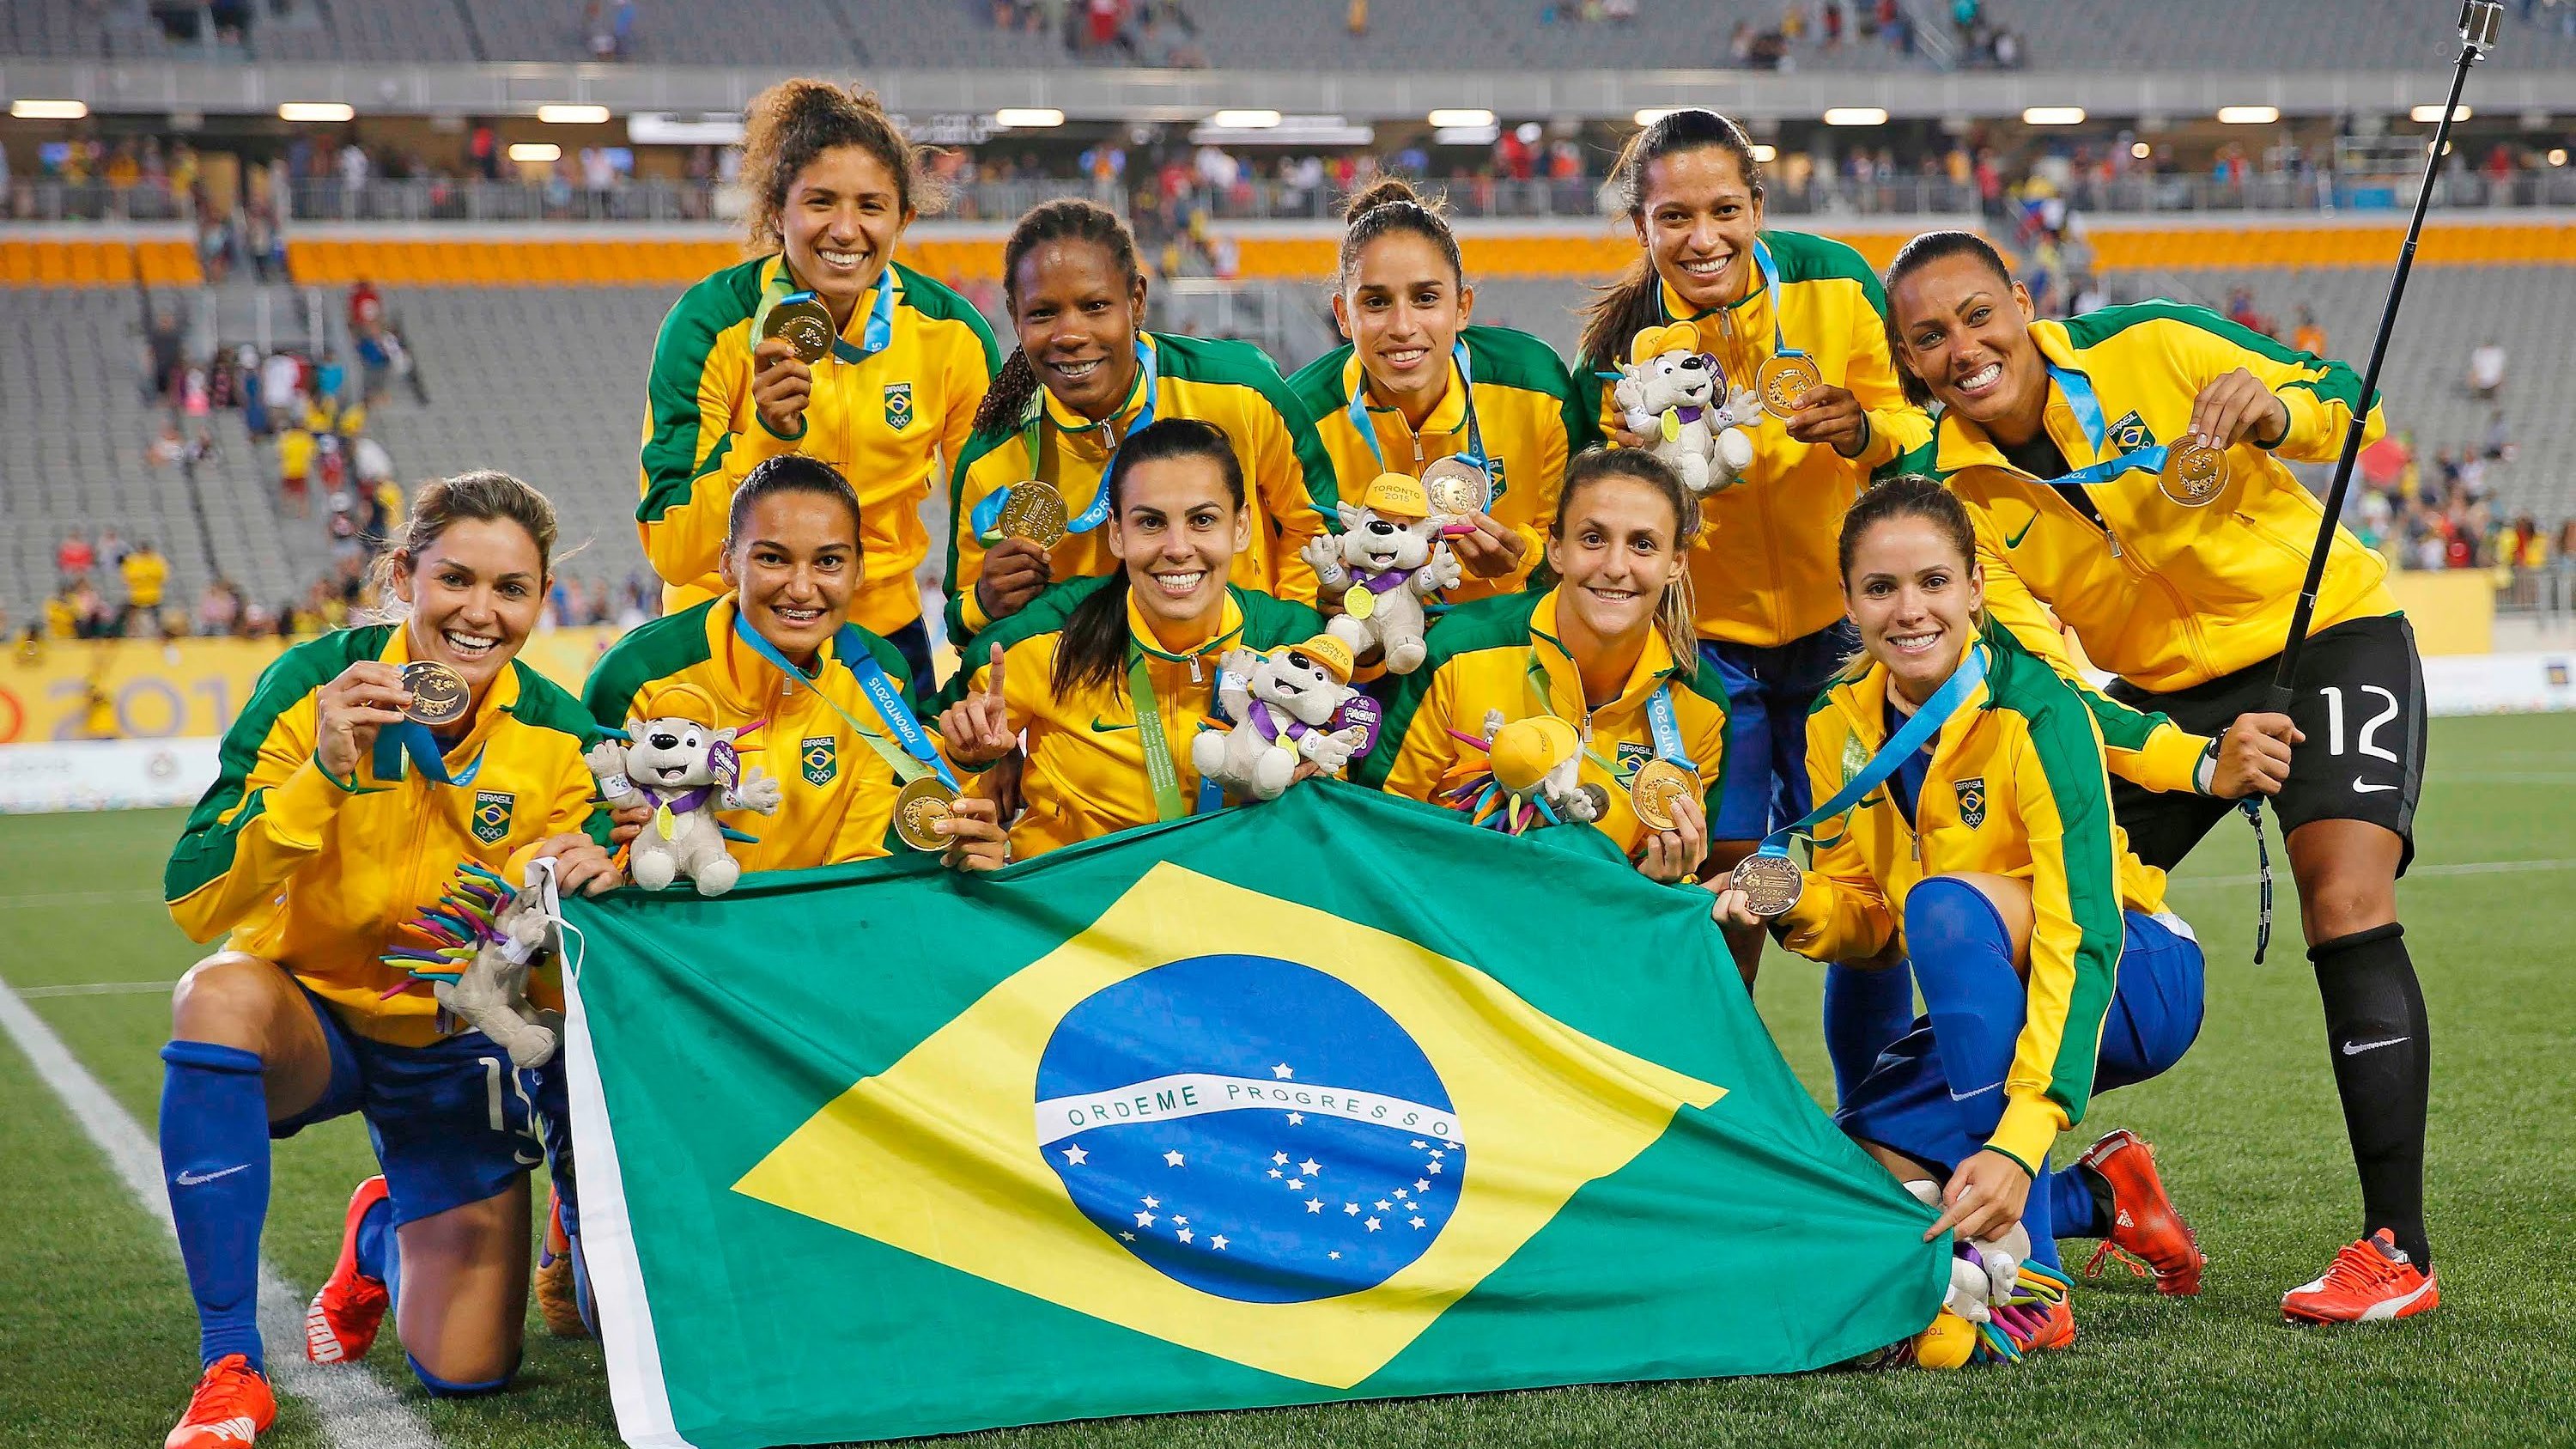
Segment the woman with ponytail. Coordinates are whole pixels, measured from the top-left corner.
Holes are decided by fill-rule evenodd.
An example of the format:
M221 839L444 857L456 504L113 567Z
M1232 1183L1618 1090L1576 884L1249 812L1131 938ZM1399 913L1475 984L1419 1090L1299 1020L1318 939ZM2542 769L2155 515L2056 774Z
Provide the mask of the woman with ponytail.
M949 637L960 644L1024 606L1050 583L1111 573L1117 564L1101 530L1111 517L1105 485L1125 440L1160 419L1192 418L1216 425L1229 440L1248 485L1253 514L1235 582L1289 599L1312 601L1316 585L1298 550L1319 533L1335 499L1330 462L1271 361L1251 344L1150 333L1144 330L1147 288L1131 232L1116 214L1090 201L1059 198L1021 216L1003 250L1005 290L1018 344L984 402L950 477L951 539L947 573ZM1062 501L1067 531L1051 544L1006 534L1002 514L1009 490L1030 479L1050 485Z
M718 571L735 490L754 467L772 457L799 452L828 462L859 489L865 573L852 606L852 620L895 644L919 679L931 673L915 575L930 545L918 511L933 482L934 458L956 458L999 361L995 340L975 308L947 287L893 260L907 226L943 200L914 149L873 95L816 79L784 80L758 95L747 108L742 179L750 198L750 259L712 274L689 290L665 318L655 346L641 456L639 530L672 612L725 593ZM787 337L763 337L774 308L820 300L833 331L827 357L804 363Z
M1339 497L1357 499L1377 475L1392 472L1419 478L1430 463L1457 457L1483 472L1491 500L1450 540L1467 577L1444 596L1452 604L1520 589L1544 550L1558 483L1570 458L1597 438L1590 407L1549 345L1528 333L1471 323L1475 292L1465 279L1459 244L1437 202L1425 201L1403 180L1390 177L1349 200L1332 308L1346 342L1294 375L1289 386L1332 459Z
M1852 248L1819 236L1764 229L1764 178L1752 145L1736 122L1708 110L1669 112L1631 138L1611 177L1642 249L1637 261L1588 308L1580 366L1596 382L1628 358L1639 332L1687 323L1732 388L1760 389L1766 362L1801 357L1817 383L1791 398L1786 419L1763 413L1750 428L1756 456L1741 483L1702 500L1700 540L1691 561L1701 656L1729 702L1731 778L1711 820L1715 863L1728 867L1810 808L1804 722L1812 702L1858 645L1845 614L1834 557L1839 520L1872 474L1930 438L1929 419L1902 394L1888 356L1881 286ZM1838 1085L1854 1084L1912 1009L1903 972L1858 974L1827 970L1826 1033ZM1730 932L1739 965L1749 979L1760 956L1759 932ZM1604 388L1605 430L1616 423Z
M1643 451L1592 449L1576 457L1563 481L1545 550L1557 584L1549 590L1496 596L1460 606L1432 633L1424 665L1396 680L1376 749L1353 766L1354 780L1416 799L1437 800L1489 768L1487 753L1467 741L1531 716L1551 716L1570 725L1582 751L1581 779L1605 791L1605 808L1593 823L1649 877L1666 883L1697 879L1708 848L1707 821L1722 794L1729 758L1724 695L1694 649L1688 558L1700 520L1687 490L1671 466ZM1648 808L1670 812L1668 830L1643 822L1630 793L1642 769L1683 777L1678 795L1649 797Z
M1193 766L1191 741L1215 714L1220 663L1236 648L1260 652L1307 643L1323 631L1318 613L1235 583L1262 519L1251 507L1236 444L1220 427L1195 418L1165 417L1124 440L1109 478L1110 508L1098 535L1112 563L1108 573L1055 585L988 628L941 698L940 733L950 758L966 770L982 771L1027 750L1016 788L1025 809L1006 836L986 817L950 816L960 842L948 859L961 868L982 869L1111 832L1195 813L1212 805Z

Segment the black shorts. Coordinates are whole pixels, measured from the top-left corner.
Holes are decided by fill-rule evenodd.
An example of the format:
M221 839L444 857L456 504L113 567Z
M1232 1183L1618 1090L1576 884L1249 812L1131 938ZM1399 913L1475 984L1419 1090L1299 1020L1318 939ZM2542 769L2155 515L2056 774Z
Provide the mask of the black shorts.
M2289 714L2306 738L2294 748L2290 776L2269 804L2285 834L2314 819L2351 819L2382 825L2404 841L2399 874L2413 856L2412 826L2425 768L2428 720L2423 672L2410 624L2401 614L2346 621L2309 637ZM2114 778L2113 807L2136 855L2148 864L2170 870L2235 804L2182 792L2155 793ZM2187 731L2216 736L2242 713L2264 709L2277 664L2276 658L2184 690L2158 694L2118 680L2105 693L2134 709L2163 713Z

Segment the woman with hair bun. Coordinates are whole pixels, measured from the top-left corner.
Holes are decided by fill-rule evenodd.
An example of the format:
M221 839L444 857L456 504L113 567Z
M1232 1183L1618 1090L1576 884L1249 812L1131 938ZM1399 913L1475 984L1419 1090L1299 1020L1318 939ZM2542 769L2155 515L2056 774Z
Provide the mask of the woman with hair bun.
M1472 323L1476 292L1464 275L1460 246L1437 201L1426 201L1403 179L1389 178L1350 198L1332 308L1346 342L1291 377L1290 388L1330 454L1340 497L1357 499L1375 477L1388 471L1418 478L1440 459L1457 458L1481 472L1488 499L1450 540L1466 578L1444 598L1453 604L1520 589L1544 552L1559 482L1571 457L1598 439L1591 413L1560 359L1544 341L1521 331Z
M750 197L749 260L713 273L688 291L666 317L655 345L641 453L639 531L674 611L724 593L717 574L734 490L753 468L771 457L800 452L830 463L859 490L865 574L852 605L852 620L895 644L919 679L930 675L929 651L914 576L930 545L920 514L938 458L956 458L1000 360L994 338L974 308L954 291L893 259L909 224L945 201L922 159L872 93L801 77L770 86L748 106L742 178ZM805 345L828 350L802 361L789 319L805 318ZM828 313L829 329L816 325L814 302Z

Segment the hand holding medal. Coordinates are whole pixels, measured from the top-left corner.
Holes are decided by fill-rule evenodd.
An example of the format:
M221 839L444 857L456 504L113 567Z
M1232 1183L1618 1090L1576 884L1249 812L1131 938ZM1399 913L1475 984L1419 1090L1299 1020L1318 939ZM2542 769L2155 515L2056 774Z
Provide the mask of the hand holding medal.
M339 676L316 692L316 758L320 767L337 780L353 780L360 763L372 752L381 729L407 721L405 710L414 703L399 667L378 660L360 660L348 666Z
M1758 852L1740 862L1719 888L1714 914L1722 923L1743 926L1765 925L1792 910L1804 891L1804 873L1789 855Z

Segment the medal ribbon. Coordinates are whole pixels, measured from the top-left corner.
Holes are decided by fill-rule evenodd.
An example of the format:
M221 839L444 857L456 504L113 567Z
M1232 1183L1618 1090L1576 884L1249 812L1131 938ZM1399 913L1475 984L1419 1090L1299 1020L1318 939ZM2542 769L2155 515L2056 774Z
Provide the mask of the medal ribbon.
M1176 763L1169 744L1150 677L1151 660L1196 664L1202 658L1216 653L1240 633L1239 625L1192 654L1173 654L1155 648L1131 637L1128 684L1149 783L1155 796L1158 821L1169 821L1222 807L1222 789L1216 782L1202 778L1194 805L1183 800ZM1228 676L1212 659L1207 666L1215 671L1215 682L1211 687L1212 706Z
M1802 350L1788 347L1781 324L1782 313L1777 268L1767 245L1757 237L1754 243L1753 255L1757 270L1765 287L1768 305L1773 317L1775 334L1774 355L1784 357L1808 355Z
M899 781L906 784L933 773L953 792L962 788L911 711L903 704L900 693L853 626L844 625L834 636L835 653L856 679L872 705L901 742L900 750L880 732L869 728L824 692L774 645L752 629L737 608L735 634L757 654L824 702L887 763Z
M1846 781L1838 792L1799 821L1771 833L1757 848L1756 854L1786 858L1791 838L1812 838L1814 826L1843 814L1895 773L1907 759L1930 741L1986 677L1988 666L1986 645L1976 642L1945 682L1881 747L1859 772Z
M1120 443L1157 421L1158 357L1141 334L1133 341L1142 401L1133 423L1119 435ZM1079 516L1067 518L1067 534L1081 534L1093 531L1107 520L1112 495L1111 482L1117 462L1117 448L1113 445L1100 477L1094 499ZM1010 490L998 489L979 499L970 513L970 523L979 539L998 541L1001 516ZM1033 399L1020 431L1031 473L1037 472L1046 410L1043 396ZM1114 418L1077 431L1101 431L1113 426Z
M442 750L428 725L407 718L380 728L374 745L372 771L379 781L399 780L404 772L406 756L422 777L436 784L465 788L473 783L484 760L480 750L462 771L452 775L444 763Z
M895 275L890 261L879 279L859 347L854 349L836 335L833 342L833 355L836 360L857 363L890 347L894 306ZM768 312L783 303L818 296L810 289L799 289L783 257L778 272L765 289L759 318L755 320L751 336L756 344Z
M1485 449L1472 390L1473 386L1468 350L1463 340L1453 342L1452 358L1464 396L1468 444L1466 450L1456 456L1477 470L1484 477L1487 505L1492 501L1493 485L1490 459ZM1366 374L1363 368L1360 384L1353 388L1346 412L1351 425L1368 447L1381 473L1388 471L1382 448L1377 438L1367 404Z

